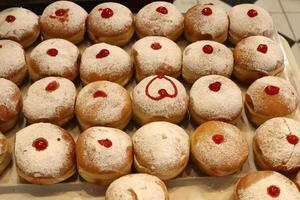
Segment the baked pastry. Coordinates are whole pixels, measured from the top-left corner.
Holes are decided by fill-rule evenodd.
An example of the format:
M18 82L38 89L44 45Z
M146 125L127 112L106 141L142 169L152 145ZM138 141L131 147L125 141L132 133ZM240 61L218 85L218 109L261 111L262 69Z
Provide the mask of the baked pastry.
M245 95L245 107L246 113L250 121L254 124L258 126L267 120L276 117L280 117L287 116L293 113L297 109L298 103L298 97L296 92L292 85L286 80L282 78L271 76L268 76L258 79L250 85Z
M179 77L181 73L182 56L182 52L180 48L176 43L169 39L164 37L158 36L147 36L137 41L132 47L132 53L135 67L136 71L136 80L140 81L144 78L151 75L162 74L174 77Z
M253 149L255 157L256 163L264 170L268 170L279 171L285 173L296 172L300 170L300 146L296 144L298 144L300 136L300 123L297 121L289 118L278 117L269 120L262 124L255 132L253 140Z
M293 182L286 177L276 172L272 171L258 171L256 172L252 172L240 179L237 185L235 193L235 200L248 200L252 199L259 200L272 200L276 199L281 200L300 200L300 194L297 188Z
M266 76L273 76L278 74L283 71L284 67L284 56L280 46L275 42L267 37L261 36L252 36L242 40L238 43L234 49L233 53L234 57L234 69L233 73L236 79L242 82L246 83L250 83L259 78Z
M107 3L102 3L98 5L92 10L88 16L87 23L87 28L88 34L91 40L96 43L105 42L114 45L123 46L129 42L134 33L133 15L130 10L126 7L118 3L110 2L105 2Z
M0 132L0 176L11 162L11 148L9 142L5 136Z
M187 133L180 126L167 122L159 121L161 122L153 122L145 125L140 128L134 133L132 137L134 150L134 165L136 170L141 173L146 173L157 176L162 180L168 180L176 177L183 171L187 164L189 159L189 137Z
M169 200L169 197L167 189L164 183L158 178L154 176L146 174L131 174L122 177L114 181L108 188L105 195L105 200L122 200L129 199L156 200Z
M185 88L179 81L174 78L168 76L162 75L154 75L148 77L144 79L133 89L132 96L132 104L134 117L137 122L143 125L144 124L155 121L167 121L173 123L178 123L183 120L186 114L188 106L188 96Z
M83 40L85 32L86 27L85 26L85 22L87 18L87 12L83 8L76 4L70 1L55 1L46 7L42 14L40 18L40 22L41 30L44 39L55 38L60 38L68 40L73 43L77 44Z
M193 85L190 91L190 97L189 110L193 118L196 122L200 124L207 121L214 120L218 120L234 124L238 121L241 115L243 107L243 103L242 94L240 89L234 82L227 78L219 75L209 75L198 79Z
M191 152L192 160L199 170L209 175L214 176L224 176L232 174L240 170L247 159L248 155L248 146L246 138L244 134L236 127L230 124L224 122L218 121L209 121L199 126L192 135L191 140Z
M176 6L168 2L157 1L146 5L137 13L135 20L135 27L137 35L141 38L147 36L163 36L168 38L172 40L177 40L181 35L183 31L184 25L184 18L180 11L178 10Z
M229 15L229 19L230 23L229 28L229 41L234 44L237 44L241 40L250 36L254 36L259 35L268 37L272 38L274 32L273 27L273 22L272 18L268 12L262 8L256 5L252 4L241 4L235 6L230 10Z
M28 64L29 72L31 79L35 81L42 78L50 76L57 76L66 78L72 81L77 77L78 73L79 50L74 44L66 40L62 39L50 39L44 41L38 45L32 50L28 59Z
M124 86L128 83L132 76L133 70L133 66L132 61L130 57L126 51L121 48L117 46L111 45L104 43L99 43L101 44L96 44L86 48L82 55L81 59L80 68L80 77L84 85L96 81L105 80L118 83Z
M76 142L76 148L77 164L79 173L86 181L97 184L106 185L110 183L121 176L125 175L130 173L133 160L133 149L131 139L126 133L120 130L112 128L104 127L93 127L86 130L80 134Z
M21 93L18 87L12 82L6 79L0 78L0 132L5 132L12 128L17 122L19 115L22 109L22 100Z
M73 83L69 80L64 78L58 77L47 77L37 81L30 86L23 99L23 112L28 124L40 122L47 122L55 124L61 126L65 125L68 121L72 119L74 114L74 108L76 96L76 89Z
M27 70L25 58L24 51L21 45L11 40L0 40L0 78L4 78L12 81L18 85L20 85L23 81L27 74Z
M183 53L183 60L182 75L185 81L192 84L199 78L203 76L214 74L225 76L229 78L232 74L234 61L233 59L233 55L232 51L223 44L212 41L205 40L203 41L199 41L191 44L186 47Z
M299 171L296 176L294 181L300 192L300 171Z
M229 21L226 11L220 6L212 3L207 3L203 4L198 4L190 8L186 13L184 19L184 34L186 39L190 42L194 42L200 40L213 40L222 43L226 41L228 33Z
M38 19L39 19L37 15L29 10L24 8L18 7L12 7L14 8L9 8L1 11L0 14L0 39L8 39L13 40L19 43L25 48L29 46L39 37L40 33L40 29Z
M126 127L131 118L132 114L131 99L126 89L118 84L112 82L106 81L96 81L85 86L79 93L76 101L75 110L76 116L78 121L80 125L83 130L93 126L105 126L122 129Z
M18 175L27 181L34 184L52 184L64 181L73 175L76 171L75 143L70 133L63 129L55 125L48 123L36 123L18 131L16 134L15 143L15 162Z

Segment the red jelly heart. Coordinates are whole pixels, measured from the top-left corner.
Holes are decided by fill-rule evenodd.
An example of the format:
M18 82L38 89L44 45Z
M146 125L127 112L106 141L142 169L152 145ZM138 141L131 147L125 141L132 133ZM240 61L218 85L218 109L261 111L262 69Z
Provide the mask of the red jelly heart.
M98 140L98 143L103 146L107 148L109 148L113 145L112 144L111 140L110 140L106 138L107 139Z
M101 58L106 57L110 54L109 50L105 49L101 49L103 50L100 50L98 54L97 53L96 58L99 58L97 59Z
M201 13L206 16L208 16L212 14L212 9L208 7L206 7L202 9Z
M101 90L98 90L94 92L93 95L94 98L101 97L107 97L107 93L105 93L105 92Z
M295 145L299 142L299 138L295 135L290 134L289 136L288 134L286 138L289 143Z
M65 15L66 11L65 9L58 9L57 11L56 9L55 15L60 17Z
M36 150L39 151L45 150L47 148L48 144L47 140L43 138L37 138L37 139L33 141L32 146L35 147Z
M267 190L268 194L272 197L278 197L280 194L280 188L276 187L278 186L272 185L268 187Z
M49 92L55 91L57 88L58 90L59 84L57 81L53 81L51 82L46 86L45 90Z
M11 22L15 21L16 17L15 19L15 16L11 15L9 15L6 17L6 21L9 23L13 23Z
M109 8L105 8L103 9L99 9L103 12L101 12L101 17L104 18L109 18L113 16L113 10Z
M214 136L213 134L212 140L217 144L221 144L224 140L224 136L219 134L215 134Z
M268 50L268 46L264 44L259 44L257 48L257 52L258 51L265 54L265 52L266 54Z
M252 9L250 9L249 11L248 9L247 15L250 17L254 17L258 15L258 12L256 10Z
M220 83L222 82L217 81L213 83L212 82L209 86L209 88L211 91L218 92L220 89L222 84Z
M162 14L168 14L168 11L166 7L160 6L161 7L157 7L156 11Z
M279 93L280 89L281 88L271 85L267 85L269 86L266 86L264 90L266 94L271 95L275 95Z
M155 42L151 44L151 48L154 50L162 49L161 48L161 47L160 43L156 42Z
M58 50L54 48L51 48L47 50L47 54L50 56L54 57L58 54Z
M157 101L167 97L171 98L175 98L177 96L178 92L178 90L174 82L170 79L164 75L160 74L158 75L157 75L151 80L150 81L146 86L145 90L145 94L150 98ZM169 82L174 89L174 93L172 94L168 93L165 89L162 88L157 91L157 92L159 95L158 96L154 96L149 93L149 88L156 79L164 79Z
M204 53L209 54L211 54L213 51L213 47L210 45L204 45L202 49Z

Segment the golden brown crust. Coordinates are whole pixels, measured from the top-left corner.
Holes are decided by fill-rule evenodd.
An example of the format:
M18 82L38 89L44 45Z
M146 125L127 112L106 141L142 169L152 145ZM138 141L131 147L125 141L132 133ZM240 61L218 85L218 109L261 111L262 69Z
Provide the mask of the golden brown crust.
M9 164L11 160L11 149L9 143L9 142L4 135L0 132L0 175L1 175Z
M300 192L300 170L297 174L297 175L294 180L295 183L298 188L299 192Z

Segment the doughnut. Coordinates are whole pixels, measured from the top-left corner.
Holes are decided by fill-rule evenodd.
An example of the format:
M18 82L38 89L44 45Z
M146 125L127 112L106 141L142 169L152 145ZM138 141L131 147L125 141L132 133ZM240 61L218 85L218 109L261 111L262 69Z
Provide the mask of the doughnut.
M88 16L87 23L87 31L90 38L94 43L99 43L103 42L108 43L114 45L122 46L128 43L132 37L134 33L133 15L131 11L126 7L118 3L106 2L107 3L102 3L98 5L92 10Z
M12 81L18 85L21 85L27 74L27 70L25 58L24 50L20 44L11 40L0 40L0 78L4 78Z
M191 157L193 162L200 171L212 176L224 176L232 174L240 170L247 159L249 151L247 142L246 137L238 128L228 123L223 122L219 121L210 121L204 123L197 128L191 137Z
M80 134L76 142L76 146L77 164L79 173L86 181L97 184L106 185L110 183L116 179L122 176L130 173L133 160L133 149L131 139L126 133L118 129L105 127L93 127L86 130Z
M159 122L152 122L145 125L140 128L134 133L132 137L134 150L134 165L136 170L141 173L146 173L157 176L162 180L168 180L176 177L183 171L187 164L189 159L189 137L185 130L179 126L168 122L161 121Z
M280 117L289 116L297 109L298 105L298 97L296 92L292 85L286 80L282 78L271 76L267 76L256 80L250 86L247 91L245 95L245 110L249 120L255 125L259 126L260 125L269 119L276 117Z
M133 89L132 96L132 104L134 119L142 125L150 122L157 121L167 121L173 123L178 123L183 120L186 114L188 106L188 100L189 98L185 88L179 81L174 78L168 76L162 75L154 75L148 77L144 79Z
M118 179L111 183L107 190L105 194L105 200L123 200L127 199L142 200L169 200L169 197L167 189L164 183L158 178L154 176L146 174L141 173L139 174L132 174L124 176Z
M184 19L184 35L186 39L190 42L194 42L200 40L211 40L216 41L222 43L226 41L227 39L229 23L228 16L225 10L221 6L211 3L204 4L198 4L190 8L186 13Z
M286 177L276 172L272 171L258 171L249 173L240 179L237 185L235 193L235 200L274 200L274 199L279 200L300 200L300 194L297 188L293 182Z
M239 42L234 49L233 53L234 57L234 69L233 74L237 80L246 83L250 83L261 77L266 76L274 76L278 74L284 70L284 56L280 46L275 42L267 37L261 36L251 36L244 39Z
M278 117L269 120L262 124L255 132L253 140L253 149L255 157L256 162L262 170L267 170L278 171L283 173L287 173L296 172L300 170L300 146L296 144L298 144L300 136L300 124L297 120L282 117Z
M168 2L161 1L157 1L146 5L138 12L135 18L135 28L137 35L141 38L147 36L163 36L168 38L172 40L177 40L181 35L183 31L184 25L184 18L180 11L178 10L176 6Z
M236 124L240 117L243 109L243 103L242 94L240 89L234 82L227 78L223 76L217 75L209 75L198 79L193 85L190 91L190 97L189 110L193 119L200 124L207 121L214 120L218 120L234 124Z
M204 40L202 41L194 42L186 47L183 52L183 59L182 76L186 82L191 84L195 82L199 78L203 76L215 74L224 76L229 78L232 74L234 62L233 55L232 51L224 45L213 41Z
M10 164L11 160L11 148L9 142L5 136L0 132L0 176L8 166Z
M0 132L6 132L16 125L19 115L22 109L22 101L21 92L17 85L10 81L6 79L2 78L0 78Z
M79 51L77 47L72 43L66 40L62 39L49 39L42 42L38 45L32 50L28 59L28 66L29 72L31 79L35 81L45 77L52 76L57 76L66 78L72 81L77 77L78 73L79 63L78 64L79 58Z
M234 44L237 44L241 40L250 36L254 36L259 35L267 37L272 38L274 33L273 22L272 18L268 12L262 8L256 5L252 4L242 4L234 6L230 11L229 14L229 19L230 23L229 28L229 41Z
M180 76L181 72L182 56L182 52L180 48L176 43L169 39L164 37L158 36L147 36L137 41L132 47L132 53L135 67L136 71L136 78L139 82L146 77L151 75L162 74L174 77L176 78Z
M72 176L76 171L75 143L70 133L63 129L55 125L48 123L36 123L18 131L16 134L14 151L15 155L15 162L18 175L30 183L43 185L48 184L53 184L61 182Z
M107 81L96 81L85 86L78 94L75 107L75 111L77 119L80 125L83 130L93 126L106 126L114 128L122 129L126 127L132 116L132 112L131 99L126 89L119 85L119 84Z
M84 39L85 29L86 29L85 24L88 14L83 8L76 4L70 1L56 1L47 6L43 12L40 18L39 22L41 27L41 31L44 39L55 38L60 38L65 39L75 44L79 43Z
M47 122L55 124L59 126L63 126L74 117L74 108L76 96L76 89L73 83L69 80L65 78L57 77L47 77L37 81L30 86L24 96L23 101L23 113L26 119L29 124L40 122Z
M24 48L28 47L35 41L36 41L40 34L40 29L38 20L39 18L36 14L29 10L24 8L18 7L12 7L14 8L9 8L1 11L0 14L0 39L9 39L17 42L21 44Z
M128 83L132 76L133 72L133 66L132 61L128 53L120 47L112 45L105 43L101 43L99 44L95 44L85 49L83 53L81 58L80 69L80 77L84 85L93 82L97 81L104 80L115 82L124 86Z

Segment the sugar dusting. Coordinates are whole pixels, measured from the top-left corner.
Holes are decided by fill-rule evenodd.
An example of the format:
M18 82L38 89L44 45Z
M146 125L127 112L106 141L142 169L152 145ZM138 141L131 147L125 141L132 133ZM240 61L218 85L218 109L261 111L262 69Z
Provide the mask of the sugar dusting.
M1 78L0 79L0 106L4 106L16 114L17 114L17 106L20 100L20 98L16 98L14 97L17 92L20 92L19 88L12 82L8 80Z

